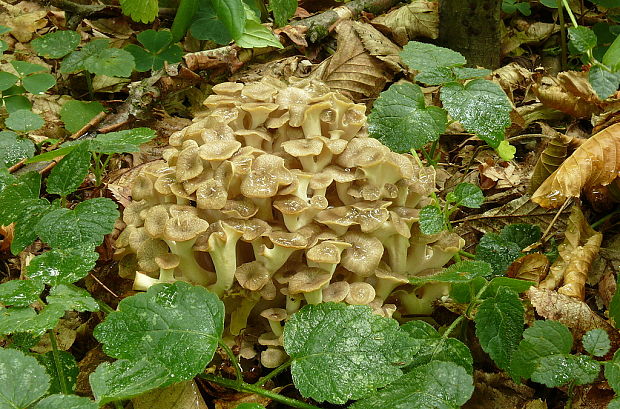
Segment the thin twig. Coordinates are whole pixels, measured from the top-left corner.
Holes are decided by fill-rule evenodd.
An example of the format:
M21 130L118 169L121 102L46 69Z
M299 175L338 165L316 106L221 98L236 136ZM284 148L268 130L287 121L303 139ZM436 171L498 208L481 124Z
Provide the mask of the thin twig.
M120 297L116 294L103 283L94 275L91 273L88 274L100 285L107 291L116 298L118 298Z

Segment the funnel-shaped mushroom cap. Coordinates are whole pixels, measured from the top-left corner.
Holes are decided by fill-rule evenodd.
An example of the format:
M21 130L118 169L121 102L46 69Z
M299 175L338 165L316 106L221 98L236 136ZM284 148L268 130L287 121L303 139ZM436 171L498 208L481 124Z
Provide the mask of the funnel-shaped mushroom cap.
M268 332L260 335L258 339L258 343L259 345L268 346L281 346L282 344L282 338L276 335L272 332Z
M230 126L223 122L213 121L214 125L210 127L203 130L201 134L201 137L205 143L220 141L236 141L234 134L234 130Z
M260 237L269 233L271 228L270 225L262 220L254 218L253 219L241 220L233 218L224 221L235 228L235 229L243 232L241 239L248 242L251 242Z
M170 270L179 266L180 260L179 256L171 253L167 253L156 257L155 260L156 264L163 270Z
M235 82L223 82L212 87L213 92L219 95L236 96L240 96L244 87L244 84Z
M240 139L243 140L245 146L250 146L259 149L263 149L263 145L266 141L267 143L271 142L271 136L266 132L262 130L258 129L254 129L248 130L243 129L235 131L235 135Z
M139 227L131 229L129 234L128 241L130 247L135 253L145 240L151 239L148 233L144 227Z
M144 226L149 235L156 238L160 238L163 236L165 225L169 218L168 209L169 205L158 205L153 207L147 212L145 220Z
M138 249L136 253L140 269L146 272L153 273L159 271L159 267L155 260L155 259L168 253L169 249L167 244L161 240L153 239L146 239Z
M175 174L176 170L175 173L166 174L159 177L154 184L155 190L160 194L164 196L168 196L173 195L171 188L172 183L173 184L177 182Z
M340 302L344 300L347 296L350 290L350 284L346 281L337 281L330 284L322 290L323 302Z
M285 321L288 316L288 315L285 309L279 308L270 308L261 312L261 316L269 320L269 321L280 322Z
M222 209L227 204L227 195L228 193L220 183L213 179L210 179L201 184L196 191L196 197L197 207L201 209Z
M132 199L135 201L140 201L145 199L151 201L153 200L153 181L147 175L141 174L134 179L132 184L131 191Z
M348 144L345 150L337 159L337 164L345 168L351 168L359 166L368 166L381 163L389 152L389 149L376 139L372 138L353 138Z
M241 286L252 291L257 291L263 288L270 280L270 275L266 268L259 261L252 261L238 266L235 272L235 277Z
M269 154L264 154L255 159L252 165L252 169L248 176L244 178L241 184L241 191L243 195L247 197L266 198L275 196L278 190L281 185L288 185L293 182L293 177L291 172L285 167L284 160L280 157Z
M350 288L349 293L345 299L348 304L357 305L367 305L375 299L375 290L371 284L364 282L355 282L350 284Z
M275 285L272 280L269 280L259 291L262 298L269 301L275 299L277 295L277 289Z
M331 278L332 274L322 269L313 267L303 267L294 275L288 280L288 290L290 294L309 293L320 289L324 286L328 284Z
M194 239L201 233L207 230L209 223L202 219L196 216L188 214L183 215L179 215L171 218L167 221L165 226L164 237L166 240L179 241L186 241Z
M261 125L263 125L270 113L278 109L278 104L259 102L255 103L251 102L241 104L241 109L247 113L251 120L245 123L246 127L250 129L254 129Z
M244 198L240 200L227 200L225 206L221 209L222 213L228 217L235 218L243 219L247 219L255 216L258 211L258 207L252 202L248 199Z
M310 261L321 264L336 264L340 263L342 253L344 249L351 247L351 244L345 242L328 240L330 241L325 241L318 244L309 249L306 253L306 258Z
M149 209L150 204L145 200L140 201L133 201L127 206L123 212L122 220L128 225L132 225L136 227L140 227L143 223L143 219L139 214L144 210Z
M236 141L224 140L218 141L213 141L203 145L199 149L199 155L202 160L209 161L220 161L228 159L234 155L242 146L240 142Z
M285 362L288 357L286 353L281 347L277 347L269 346L266 350L261 352L261 364L267 368L275 368L281 365Z
M341 264L348 270L364 277L371 276L375 271L383 255L384 249L383 245L379 239L375 237L366 234L353 231L348 231L342 238L352 246L344 251Z
M320 154L323 148L324 144L320 139L316 138L310 139L303 139L287 141L282 143L282 148L290 155L297 158L300 158L308 156L316 156Z
M270 102L273 100L273 96L283 87L281 86L279 87L272 83L268 83L265 81L255 82L255 83L248 84L242 89L241 95L250 99L260 101Z
M199 150L198 146L189 146L180 152L177 160L176 169L176 177L178 182L180 182L194 178L200 175L203 170L203 162L199 155Z

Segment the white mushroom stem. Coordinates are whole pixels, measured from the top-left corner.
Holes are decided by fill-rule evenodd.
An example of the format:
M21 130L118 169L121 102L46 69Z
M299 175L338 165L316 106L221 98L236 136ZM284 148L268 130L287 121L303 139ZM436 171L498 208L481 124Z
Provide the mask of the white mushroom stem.
M216 283L209 287L210 290L221 297L225 291L231 288L235 280L236 260L236 246L237 242L241 236L241 234L224 225L223 227L226 236L226 240L222 242L217 233L213 233L208 240L211 249L209 252L215 268L217 277Z
M392 271L403 274L410 274L407 269L408 255L408 251L410 244L409 239L398 234L394 234L385 240L382 240L385 248L388 254L389 265Z
M246 328L249 315L260 299L260 295L256 292L251 292L247 295L242 297L240 302L235 310L231 314L229 329L231 334L236 336L240 334L242 330Z
M301 302L303 298L300 294L288 294L286 297L286 306L285 308L289 316L293 314L299 310L301 306Z
M196 284L203 285L207 285L214 281L213 273L201 267L194 256L193 247L195 239L185 241L181 241L165 240L169 247L171 252L179 257L179 264L178 268L182 275L190 281Z
M285 247L274 244L274 248L269 248L255 239L252 243L256 260L261 262L269 272L271 277L280 268L284 265L292 253L299 249Z
M322 288L310 292L304 293L304 297L306 301L308 304L312 304L314 305L322 303Z
M384 300L393 292L395 288L403 284L395 280L391 280L387 278L378 278L375 285L376 297L382 300Z
M283 335L283 327L282 325L279 321L269 320L269 324L272 331L275 335L277 337L279 337Z

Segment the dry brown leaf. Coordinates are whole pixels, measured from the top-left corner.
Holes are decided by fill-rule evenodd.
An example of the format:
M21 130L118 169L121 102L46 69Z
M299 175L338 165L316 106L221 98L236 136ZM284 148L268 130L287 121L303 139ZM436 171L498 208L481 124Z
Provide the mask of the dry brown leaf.
M384 62L389 68L395 72L400 72L403 68L399 54L401 49L381 33L370 25L357 22L353 22L353 27L369 54Z
M530 184L528 190L531 193L535 192L540 186L564 161L568 154L568 146L571 138L561 133L554 131L554 135L549 141L547 146L541 154L535 166L530 180Z
M434 39L438 38L439 32L439 22L438 1L433 1L417 0L396 9L386 14L373 19L371 23L383 31L389 33L397 44L403 46L415 38L422 37Z
M151 391L132 399L134 409L184 409L188 408L197 409L206 409L208 408L201 395L195 382L193 380L179 383L164 388Z
M546 76L539 79L532 87L532 89L538 99L547 106L554 108L572 116L579 118L588 118L601 111L600 100L592 100L592 95L584 89L583 81L585 73L568 72L559 74L557 78Z
M33 2L24 1L14 5L8 3L0 0L0 25L4 25L11 28L10 34L20 42L25 43L29 42L33 37L36 30L43 28L48 24L45 18L47 11L41 6Z
M392 77L392 71L380 60L371 54L365 47L357 32L356 28L364 23L344 21L337 26L338 38L338 47L336 53L321 63L312 73L311 77L322 80L333 89L341 92L348 96L356 102L362 100L376 97L383 89L388 79Z
M530 281L534 282L538 284L542 278L546 276L549 265L549 261L548 257L540 253L533 253L519 258L509 266L507 273L508 277Z
M505 55L515 51L523 44L534 44L546 39L554 33L559 31L559 25L548 23L538 22L530 23L522 19L515 19L514 27L509 28L503 36L501 48L502 55Z
M539 399L528 402L523 409L546 409L548 408L547 403Z
M519 106L515 109L523 119L525 128L532 123L543 120L563 120L567 115L556 109L547 106L539 102L529 104Z
M516 384L505 372L495 373L488 373L477 370L474 373L474 383L475 389L472 398L461 408L466 409L496 409L521 408L526 401L534 396L535 390L527 385L521 384Z
M493 71L492 77L493 81L497 82L514 103L513 94L515 90L528 88L532 82L533 75L531 71L516 62L508 64Z
M302 47L308 47L305 33L307 32L308 28L307 26L297 25L298 26L286 25L286 26L274 30L274 34L278 35L280 33L284 34L295 44Z
M582 189L598 186L606 186L616 178L620 169L620 124L615 124L591 137L585 142L549 177L545 181L532 196L532 201L546 208L552 208L560 206L570 197L578 197Z
M239 404L246 403L257 403L265 406L269 405L272 401L271 399L257 394L237 393L232 393L223 398L214 400L215 405L215 409L235 409ZM279 387L272 390L272 392L278 392L282 390L282 387Z

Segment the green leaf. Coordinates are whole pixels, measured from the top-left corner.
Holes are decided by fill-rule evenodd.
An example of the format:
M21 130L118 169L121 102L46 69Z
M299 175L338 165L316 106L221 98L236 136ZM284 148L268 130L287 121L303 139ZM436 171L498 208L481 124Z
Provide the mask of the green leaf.
M517 348L524 329L524 308L517 293L505 287L499 287L496 297L488 298L481 303L475 316L476 332L483 350L491 357L500 369L508 370L512 354Z
M620 72L610 72L599 66L593 66L589 72L589 80L592 87L595 91L598 97L602 100L604 100L616 92L620 84Z
M610 340L608 335L606 331L602 329L594 329L587 332L583 335L582 342L584 349L593 356L602 357L608 353L611 347Z
M452 70L456 76L456 79L460 80L464 80L483 77L493 74L491 70L485 69L465 67L453 67Z
M6 109L8 113L13 113L19 110L30 110L33 104L25 96L21 95L11 95L13 96L5 97L3 100Z
M4 91L10 88L16 84L19 79L18 77L10 73L4 71L0 71L0 91Z
M494 277L485 291L482 296L482 298L490 297L494 297L500 287L506 287L511 289L517 293L522 293L528 290L532 286L537 284L530 281L511 278L505 277Z
M81 202L72 210L62 208L54 210L44 216L36 226L36 230L43 241L52 247L64 249L83 246L88 244L97 245L102 243L104 235L111 233L115 222L119 215L116 204L109 198L96 198Z
M476 248L476 259L487 262L493 267L493 273L496 275L503 274L512 263L518 258L523 255L521 248L517 243L513 242L498 234L494 233L486 233L480 240Z
M431 276L415 276L409 277L410 282L415 285L422 284L429 282L438 282L457 283L468 282L477 277L488 277L492 272L491 266L487 263L483 261L470 261L466 260L453 264L439 273Z
M500 232L500 236L507 240L517 244L521 250L537 242L543 236L539 226L525 223L516 223L505 226Z
M456 80L456 76L453 71L451 67L439 67L426 71L421 72L415 76L415 81L423 83L427 85L442 85L446 83L452 82Z
M79 34L77 32L70 30L66 30L62 31L56 31L35 39L30 43L33 49L37 54L46 58L51 58L56 59L61 58L73 51L79 44L81 39Z
M452 191L447 194L446 199L450 202L454 203L458 206L464 206L470 208L479 208L484 201L484 196L482 190L477 186L473 184L469 183L461 183Z
M55 305L50 306L48 305L37 314L32 308L26 307L12 307L6 308L0 311L0 334L9 334L21 332L26 332L33 333L37 335L41 335L46 331L55 327L61 317L64 315L65 311L61 306Z
M60 376L57 369L53 352L52 350L44 354L36 354L35 357L41 365L43 365L51 379L51 384L48 393L53 394L63 392L60 383ZM64 377L71 391L75 389L77 379L79 372L76 360L71 353L64 351L58 351L58 355L63 372Z
M158 31L151 29L140 32L137 36L137 40L144 46L144 48L152 53L159 53L163 51L168 48L171 43L173 38L171 32L168 30L164 30Z
M269 6L273 13L276 26L280 27L286 25L288 21L294 14L297 8L298 4L298 0L269 0Z
M8 225L18 220L22 213L22 207L34 200L38 201L41 183L41 175L33 171L20 176L19 178L4 187L0 194L0 203L3 203L0 207L0 225Z
M416 367L426 364L433 361L444 361L454 363L466 369L467 373L473 374L473 359L469 348L458 339L442 337L431 325L423 321L416 320L410 321L402 325L401 329L407 332L415 341L418 345L419 351L415 356L413 361L405 369L405 371L416 370Z
M70 141L72 142L67 142L63 144L61 148L50 151L37 155L30 159L25 162L28 163L32 163L44 161L49 161L62 156L66 155L72 151L78 146L86 141Z
M3 40L0 40L0 55L1 57L3 53L8 50L9 47L7 42Z
M366 396L377 388L383 387L403 373L399 367L410 362L417 350L408 334L401 330L395 320L372 314L368 306L349 305L332 303L324 303L316 305L307 305L293 315L284 327L284 348L292 359L291 370L294 384L304 397L310 397L320 402L326 401L339 404Z
M104 111L104 108L102 104L96 101L89 102L72 100L65 103L60 110L60 118L64 123L66 129L73 134L79 130L98 114Z
M41 365L37 363L36 359L17 350L0 348L0 379L2 379L2 388L0 394L0 409L17 409L27 408L43 396L48 390L50 383L50 377L46 374L45 370Z
M87 291L74 285L68 285L63 284L52 287L49 295L47 296L46 300L50 305L57 304L61 306L66 310L78 311L79 312L90 311L94 312L99 310L99 305L90 295Z
M526 329L523 333L523 337L512 357L510 368L510 374L518 380L521 378L529 379L534 371L536 362L540 359L547 356L556 355L569 354L571 350L573 342L572 335L566 326L556 321L547 320L547 321L537 320L531 327Z
M113 77L129 77L136 66L132 54L124 50L116 48L107 48L102 50L96 55L90 56L83 61L83 65L84 69L97 75L103 75Z
M120 0L120 4L122 9L123 14L130 16L135 22L149 23L153 21L157 16L159 9L157 0Z
M266 408L262 405L254 403L241 403L234 408L237 409L264 409Z
M33 74L26 77L22 80L22 84L25 89L29 92L36 95L40 95L44 94L47 90L51 88L56 84L56 80L54 76L50 74L46 73L40 73L38 74Z
M10 32L12 29L12 28L2 25L0 25L0 35L3 34Z
M482 79L475 79L464 85L457 83L450 83L443 86L440 93L443 106L454 119L459 121L467 130L476 134L493 148L497 148L504 137L504 129L511 124L510 113L512 109L512 105L501 87L494 82Z
M427 205L422 208L419 214L419 223L420 231L424 234L429 235L436 234L446 229L446 221L445 216L441 209L436 205Z
M375 102L372 110L368 118L370 136L374 137L394 151L400 153L408 152L413 148L418 149L430 142L436 141L445 130L447 125L447 119L445 111L437 107L431 106L427 107L421 89L418 85L407 83L392 85L387 91L383 92Z
M613 322L615 327L618 328L620 325L620 277L618 277L616 286L616 290L609 305L609 309L608 311L609 315ZM0 198L2 197L0 194Z
M239 39L243 34L246 21L246 15L244 5L242 0L212 0L213 7L218 18L223 23L227 30L235 40Z
M501 159L508 161L513 160L516 152L516 147L512 146L507 140L502 140L496 150Z
M84 63L89 57L97 58L98 55L109 46L110 41L107 39L96 39L88 42L79 50L73 52L66 57L64 59L61 64L60 72L65 74L77 72L85 69Z
M43 216L54 209L46 199L31 199L25 202L22 202L19 211L18 221L15 225L14 230L14 236L11 245L11 252L15 255L19 254L22 251L36 239L38 235L35 228Z
M39 300L40 295L44 288L44 284L29 280L12 280L7 282L0 284L0 304L4 304L6 306L13 306L22 307L27 306Z
M90 151L106 154L138 152L141 144L143 144L151 140L156 137L155 131L149 128L145 128L137 128L104 134L99 134L95 139L90 142Z
M557 8L557 0L540 0L540 3L547 7L552 8Z
M10 344L7 345L7 347L20 350L27 353L29 352L31 348L38 344L42 336L35 335L28 333L16 333L10 336Z
M87 398L74 395L68 395L56 394L45 398L36 404L34 409L97 409L99 405Z
M618 68L620 68L620 34L613 41L603 56L602 59L603 64L609 67L614 71L618 71Z
M270 47L283 48L283 46L270 29L255 21L247 19L245 25L244 33L238 38L235 41L237 45L243 48L251 48Z
M604 364L604 373L607 380L609 384L612 388L616 394L620 394L620 350L617 350L614 354L612 360Z
M459 53L450 49L436 46L431 44L414 41L409 41L404 47L400 55L403 62L411 69L421 71L428 71L443 67L452 67L461 66L466 64L466 59Z
M23 78L28 75L41 72L49 70L46 67L38 64L29 63L24 61L12 60L11 64L21 78Z
M375 409L379 408L402 409L409 409L413 408L420 409L450 409L459 407L467 402L470 398L474 389L472 376L467 373L464 368L450 362L433 361L428 364L417 367L414 371L410 372L396 380L387 387L375 394L352 404L349 409Z
M12 112L5 121L5 125L9 128L16 131L21 131L25 132L40 129L45 123L43 119L38 115L28 110L23 109Z
M203 370L213 357L224 326L224 306L217 296L200 286L193 286L184 282L177 282L169 285L163 284L153 286L146 292L123 299L120 303L117 311L108 315L105 321L96 327L94 331L95 338L104 344L104 350L109 356L137 361L145 357L161 365L169 371L176 381L190 379Z
M597 37L595 33L590 29L586 27L582 26L576 27L568 27L568 36L570 40L570 44L580 53L585 53L590 50L594 48L597 44Z
M561 355L553 355L549 356L545 356L537 360L535 369L531 376L531 380L545 385L551 388L557 387L571 383L575 385L582 385L592 383L597 378L600 371L600 363L587 356Z
M20 138L14 132L8 131L0 131L0 167L9 167L23 159L32 157L35 151L34 143L30 140L26 138Z
M183 52L179 46L171 44L172 40L172 34L168 31L164 31L146 30L137 35L137 39L144 47L144 49L135 45L128 45L125 49L133 55L136 63L136 70L142 72L150 70L157 70L162 68L165 61L172 63L180 62L182 58Z
M620 0L591 0L591 2L599 6L601 6L605 8L616 8L620 7Z
M219 19L211 2L201 2L195 19L190 28L191 33L196 39L213 41L221 45L230 43L233 39L230 33L222 21Z
M608 404L607 409L620 409L620 397L615 397L615 398L611 400Z
M64 197L73 192L81 185L88 172L90 165L91 154L89 150L89 143L81 143L72 151L60 160L56 166L52 170L47 180L47 192L53 194L57 194Z
M136 362L123 359L118 360L111 364L107 362L101 363L89 377L91 388L96 401L101 405L118 400L128 399L142 394L150 390L166 385L169 381L169 372L157 362L152 362L145 358Z

